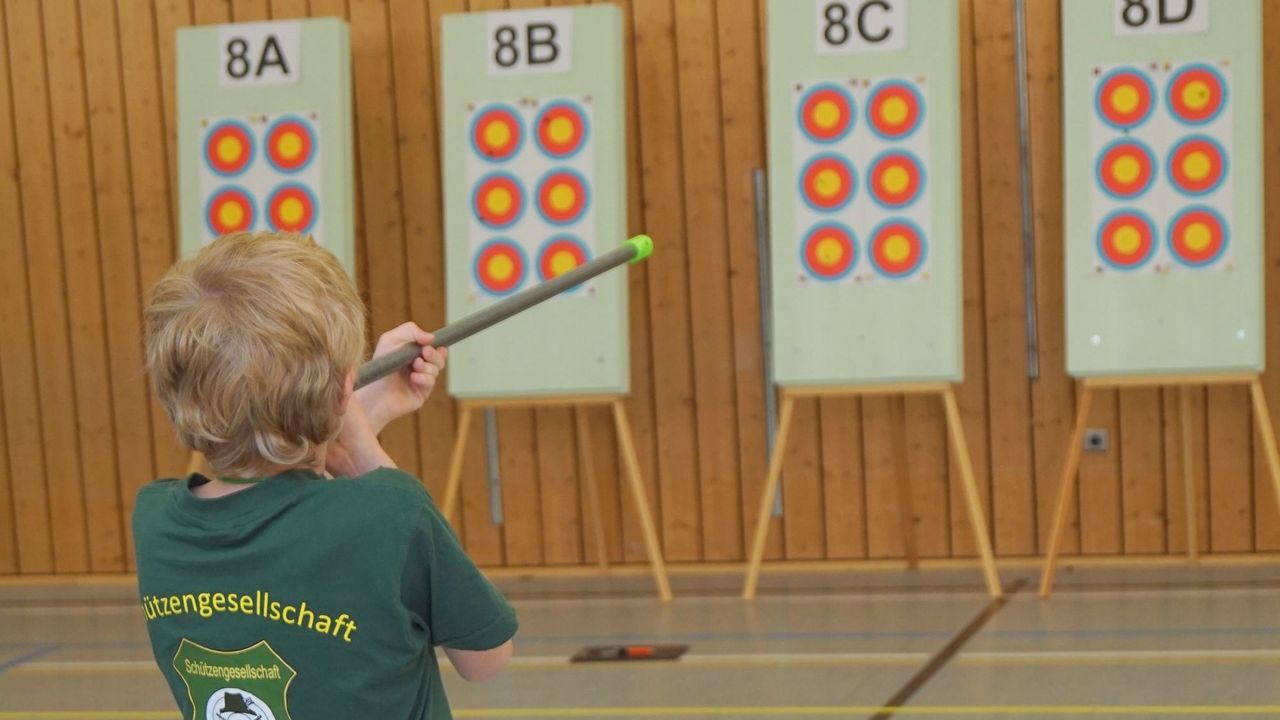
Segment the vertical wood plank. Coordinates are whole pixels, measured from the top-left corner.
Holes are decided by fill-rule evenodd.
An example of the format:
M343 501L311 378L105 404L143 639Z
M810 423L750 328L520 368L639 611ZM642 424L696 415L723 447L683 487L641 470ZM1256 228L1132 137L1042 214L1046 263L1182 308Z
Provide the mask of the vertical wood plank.
M272 19L278 20L304 18L308 16L308 4L307 0L271 0L270 7L270 12Z
M1164 391L1164 428L1166 504L1168 518L1166 547L1170 553L1187 553L1187 536L1183 461L1179 392L1190 392L1190 406L1191 446L1186 454L1191 464L1195 488L1196 524L1198 549L1202 552L1209 551L1209 509L1205 409L1205 389L1201 387L1189 387L1184 389L1167 387Z
M1265 209L1264 263L1264 290L1263 307L1270 309L1266 316L1266 333L1265 363L1273 372L1264 373L1262 378L1264 394L1273 413L1280 399L1280 375L1273 370L1280 364L1280 311L1274 310L1280 307L1280 209L1267 202ZM1261 442L1254 442L1254 464L1255 546L1258 551L1272 551L1280 549L1280 517L1274 491L1269 479ZM1275 0L1262 0L1263 44L1263 87L1275 87L1280 80L1280 45L1275 38L1275 32L1280 29L1280 3ZM1280 189L1280 137L1274 132L1264 132L1263 165L1264 197L1273 197ZM1263 98L1263 128L1275 128L1280 119L1280 95L1268 91Z
M540 490L537 480L537 450L533 424L530 420L530 410L505 410L497 412L500 443L500 468L503 492L505 557L508 565L523 566L542 564L544 556Z
M1113 390L1095 391L1087 427L1106 429L1111 433L1111 449L1103 454L1083 453L1080 462L1079 514L1081 551L1086 554L1118 554L1123 552L1123 525L1120 471L1120 450L1121 444L1117 392Z
M947 438L943 404L936 395L912 395L904 398L906 440L910 459L907 475L910 486L914 516L912 524L920 557L933 558L950 556L950 509Z
M180 207L177 184L178 162L176 115L176 30L192 24L191 6L184 0L156 0L154 4L155 12L157 49L160 67L162 99L161 105L164 115L165 141L170 197L170 207L175 209ZM179 233L176 209L173 213L171 231L175 248Z
M1163 464L1160 393L1159 389L1133 389L1120 392L1120 448L1124 534L1124 552L1128 554L1159 553L1165 550L1165 472Z
M867 524L867 555L871 558L884 558L903 557L905 552L898 487L900 480L893 450L894 445L893 434L904 432L904 427L893 422L894 415L889 403L900 402L898 398L882 396L870 396L862 399L863 455L864 459Z
M268 0L232 0L232 13L233 21L238 23L270 20L270 10Z
M860 400L849 398L832 398L819 400L823 489L823 502L826 555L827 559L853 559L867 557L867 513L863 464L862 423L862 404ZM743 477L744 487L751 478Z
M1210 387L1207 392L1209 491L1211 505L1210 536L1211 552L1246 552L1252 550L1254 542L1253 509L1252 426L1250 401L1247 387Z
M819 559L825 557L825 521L823 505L822 470L819 448L818 402L813 399L796 400L790 435L784 457L782 491L784 502L783 522L785 554L786 559Z

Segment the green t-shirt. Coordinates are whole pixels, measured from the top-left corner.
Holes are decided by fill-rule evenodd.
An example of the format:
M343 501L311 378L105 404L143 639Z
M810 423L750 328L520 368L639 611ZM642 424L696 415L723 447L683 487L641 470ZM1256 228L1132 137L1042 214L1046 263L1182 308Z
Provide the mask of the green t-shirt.
M311 720L365 718L418 720L451 718L433 646L470 650L492 649L512 638L518 628L514 611L463 552L456 537L419 482L403 472L383 468L354 479L328 480L311 471L293 471L261 481L254 487L216 499L194 498L189 488L207 481L197 475L185 480L161 480L144 487L138 495L133 522L141 598L154 653L185 717L194 720Z

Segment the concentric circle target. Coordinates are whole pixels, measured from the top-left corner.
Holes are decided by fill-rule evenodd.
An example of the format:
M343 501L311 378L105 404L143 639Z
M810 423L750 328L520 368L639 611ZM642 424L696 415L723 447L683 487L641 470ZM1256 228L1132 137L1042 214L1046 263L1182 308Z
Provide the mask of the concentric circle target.
M868 125L876 135L885 140L901 140L909 136L921 125L925 112L924 98L914 86L902 80L888 80L878 85L872 90L866 108Z
M590 190L584 177L575 170L563 168L550 171L539 181L537 189L537 208L544 220L554 225L568 225L580 220L590 203Z
M539 149L553 159L564 159L574 156L585 146L589 133L589 123L584 109L576 103L565 100L550 102L542 108L535 120L535 132Z
M880 206L891 209L903 208L913 203L921 196L925 183L925 172L923 164L914 154L903 150L892 150L883 153L872 160L868 176L868 189L874 201Z
M584 242L578 238L570 235L557 235L544 243L538 251L537 261L538 275L540 280L544 281L552 279L572 270L586 263L590 258L589 250Z
M1215 119L1226 106L1228 91L1226 80L1220 72L1207 64L1193 63L1178 69L1173 76L1167 88L1166 101L1170 111L1177 120L1190 125L1203 125Z
M810 140L820 143L833 143L845 137L853 128L856 116L854 100L848 91L838 85L827 83L815 86L807 91L801 99L798 111L798 125Z
M1178 213L1170 223L1167 240L1169 249L1178 262L1188 267L1202 267L1211 264L1225 252L1229 239L1229 228L1223 216L1215 210L1207 206L1193 206Z
M254 153L254 140L249 127L243 123L235 120L223 120L214 125L206 136L204 147L204 159L207 167L221 177L233 177L245 171L252 161Z
M498 296L508 295L516 290L522 285L527 274L528 263L523 249L515 242L506 238L498 238L489 241L479 247L473 259L473 277L479 288L487 294Z
M1152 185L1156 176L1156 160L1154 154L1146 145L1136 140L1122 139L1113 142L1104 147L1098 158L1095 170L1096 179L1100 187L1113 198L1127 200L1135 198L1146 192Z
M846 205L853 199L856 183L856 175L850 162L842 156L831 154L821 154L811 159L802 170L800 177L800 192L803 199L812 209L822 212L828 212L840 209Z
M470 139L473 150L482 157L491 161L500 162L509 159L519 151L524 139L524 130L522 121L518 113L511 107L501 104L493 104L483 108L476 113L471 123Z
M830 282L840 280L853 271L857 258L857 247L855 234L847 225L837 222L824 222L813 227L806 234L801 245L801 262L808 275L816 279Z
M298 116L290 115L276 119L269 127L266 134L265 149L268 160L272 167L281 173L294 173L302 171L311 163L317 152L316 132L310 122Z
M1225 149L1218 141L1206 135L1194 135L1177 142L1169 154L1167 170L1172 185L1180 191L1188 195L1197 196L1206 194L1218 188L1226 178L1228 161Z
M515 176L504 172L495 172L482 177L475 187L472 197L472 210L478 220L489 228L505 228L516 222L523 213L526 202L524 188Z
M872 265L878 273L892 279L906 278L913 274L922 266L927 252L925 235L919 226L908 220L899 218L885 221L876 227L871 234L869 254Z
M252 195L244 188L232 185L221 187L211 194L206 204L204 214L207 228L213 237L219 237L230 233L249 230L254 227L256 220L256 209Z
M1113 70L1103 77L1098 86L1095 98L1095 108L1100 118L1111 127L1121 130L1132 129L1142 124L1151 114L1155 105L1155 91L1153 83L1148 76L1139 70L1129 67L1121 67Z
M287 183L276 188L270 195L267 202L267 221L272 230L305 234L314 227L319 213L317 198L310 188L300 183Z
M1112 213L1103 220L1098 229L1096 241L1098 254L1107 265L1118 270L1133 270L1141 267L1153 257L1156 247L1156 232L1154 223L1146 214L1134 209L1124 209Z

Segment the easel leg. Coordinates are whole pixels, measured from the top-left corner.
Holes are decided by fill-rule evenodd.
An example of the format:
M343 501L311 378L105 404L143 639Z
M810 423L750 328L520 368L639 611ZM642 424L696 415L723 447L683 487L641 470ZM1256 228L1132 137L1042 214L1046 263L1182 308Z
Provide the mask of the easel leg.
M1062 479L1042 575L1039 593L1041 597L1048 597L1052 592L1057 561L1063 534L1064 534L1073 492L1075 487L1085 427L1089 416L1092 400L1092 390L1086 385L1082 391L1077 411L1076 423L1067 448Z
M1270 476L1278 504L1280 504L1280 454L1277 449L1274 430L1265 394L1259 377L1255 377L1250 384L1253 406L1267 461Z
M453 513L458 494L466 446L471 423L471 406L467 404L462 404L460 411L455 442L451 455L447 478L442 511L446 521L453 523Z
M1179 387L1179 414L1181 454L1184 495L1187 553L1190 562L1197 563L1199 553L1197 531L1198 520L1195 499L1195 475L1192 468L1190 453L1192 432L1190 420L1191 408L1191 386L1183 385Z
M596 548L597 564L602 568L607 568L609 564L608 550L603 525L603 519L599 492L591 448L585 409L581 406L575 406L574 411L577 444L587 505L587 510Z
M614 400L612 404L615 426L627 473L628 481L640 519L647 551L660 596L663 601L671 601L672 595L656 528L641 475L639 464L622 400Z
M891 432L894 468L898 493L900 524L903 535L906 558L910 569L917 569L919 564L915 525L914 508L909 470L908 446L906 436L905 407L905 397L894 397L888 399L890 414Z
M953 387L948 385L942 393L948 428L960 467L962 484L966 499L971 523L980 555L984 576L990 595L994 598L1002 597L1003 592L995 565L991 542L975 479L971 460Z
M778 488L794 406L794 398L784 391L778 431L772 453L769 470L762 494L743 593L743 599L753 599L756 592L768 532L773 501Z

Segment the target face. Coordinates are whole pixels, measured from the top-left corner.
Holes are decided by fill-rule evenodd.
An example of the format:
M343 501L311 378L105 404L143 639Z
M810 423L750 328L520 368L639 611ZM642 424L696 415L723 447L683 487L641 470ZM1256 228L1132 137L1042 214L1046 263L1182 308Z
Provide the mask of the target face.
M572 169L559 169L549 173L538 183L538 211L547 222L556 225L567 225L575 222L581 218L589 204L589 190L586 182L582 175Z
M236 186L226 186L211 194L205 209L206 225L211 235L216 238L230 233L248 230L254 226L256 219L255 205L251 194L243 188Z
M853 98L846 90L837 85L827 83L816 86L806 92L800 103L798 122L805 135L811 140L818 143L833 143L845 137L853 128L856 115Z
M909 205L919 198L924 186L925 170L919 159L910 152L893 150L883 153L873 160L869 174L868 188L874 201L883 207L891 209L898 209Z
M538 251L538 274L540 280L546 281L564 274L586 263L589 258L589 250L583 241L573 236L564 235L551 238Z
M1100 186L1108 195L1118 199L1132 199L1141 195L1149 189L1154 181L1156 160L1152 151L1139 141L1126 139L1115 141L1104 148L1098 159L1096 170L1096 177Z
M524 190L516 177L506 173L492 173L480 179L473 193L472 208L475 215L484 225L493 228L505 228L517 221L523 212L525 203Z
M1169 249L1179 263L1192 267L1201 267L1211 264L1221 256L1226 248L1228 240L1228 228L1225 219L1215 210L1207 206L1194 206L1184 210L1175 216L1169 227L1168 240Z
M1227 93L1227 84L1222 74L1210 66L1202 63L1194 63L1179 69L1173 77L1168 87L1166 100L1170 111L1177 120L1190 125L1203 125L1216 118L1226 105Z
M924 100L918 90L908 83L898 80L890 80L880 84L872 91L867 106L867 118L869 126L876 135L885 140L901 140L909 136L919 127L924 115Z
M299 183L290 183L281 186L272 192L267 202L267 211L268 223L273 230L306 234L314 226L318 211L318 204L315 194L307 187Z
M1115 212L1104 219L1097 232L1097 249L1100 256L1107 265L1118 270L1132 270L1141 267L1151 259L1156 249L1154 222L1141 211L1125 209Z
M574 156L585 146L589 130L585 112L576 104L566 101L557 101L548 104L538 115L535 121L537 141L542 152L555 159L564 159Z
M1174 187L1183 193L1194 196L1206 194L1218 188L1226 177L1227 159L1225 150L1217 140L1205 135L1197 135L1185 139L1175 144L1169 156L1167 171Z
M1151 80L1143 73L1133 68L1117 68L1107 74L1099 85L1095 99L1095 109L1102 120L1115 129L1125 130L1140 126L1152 113L1155 103L1155 91Z
M512 240L500 238L489 241L481 246L476 253L473 268L473 276L478 286L485 292L491 295L500 296L510 294L521 286L527 273L527 261L522 248Z
M905 219L895 219L884 222L872 231L869 254L873 266L878 273L889 278L898 279L908 277L921 267L926 254L924 234L917 225Z
M854 268L857 259L856 240L853 231L846 225L836 222L828 222L817 225L806 234L801 246L801 263L811 277L824 281L835 281L846 277Z
M481 156L491 161L500 162L508 159L517 153L523 143L524 135L523 125L518 114L507 105L495 104L487 107L478 112L473 120L470 135L473 150Z
M855 174L852 166L846 158L832 154L823 154L815 157L807 163L801 173L800 184L801 195L811 208L818 211L829 212L842 208L852 200L855 188Z
M266 155L273 168L282 173L298 173L310 164L316 153L316 139L314 130L309 122L297 116L285 116L275 121L269 128L266 135Z
M204 147L204 157L206 165L215 173L222 177L231 177L241 174L252 162L254 151L253 137L247 125L234 120L226 120L215 125L207 135Z

